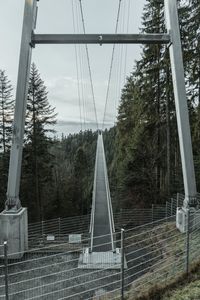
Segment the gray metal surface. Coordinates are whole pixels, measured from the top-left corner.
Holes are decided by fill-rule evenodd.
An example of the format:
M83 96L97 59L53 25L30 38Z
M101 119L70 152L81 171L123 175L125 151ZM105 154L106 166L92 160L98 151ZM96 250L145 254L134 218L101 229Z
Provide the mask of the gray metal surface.
M19 198L19 192L21 172L22 151L23 145L24 128L26 108L28 85L29 78L31 59L31 42L32 32L35 26L36 10L36 0L25 0L24 17L22 35L20 54L17 85L15 106L15 110L13 128L13 134L11 151L9 168L8 183L7 193L6 210L18 210L21 206Z
M196 184L193 158L191 138L188 109L187 104L185 81L184 74L183 61L181 43L179 25L177 6L177 0L165 0L165 13L166 23L167 29L171 36L170 56L174 91L175 96L176 112L178 129L180 149L181 155L182 167L184 183L185 195L185 201L184 206L186 207L190 204L195 201L197 193L196 188Z
M91 233L91 245L92 243L91 250L94 252L102 252L115 250L113 248L113 230L111 213L112 213L110 205L109 196L109 191L108 193L109 186L107 180L107 175L105 158L103 142L102 135L99 135L97 144L96 165L95 176L96 178L94 194L94 198L93 205L94 205L93 212L94 216L93 217L93 221Z
M121 44L139 44L137 43L144 44L168 44L170 41L170 34L161 34L32 34L32 43L35 44L116 44L114 43Z
M121 268L121 253L120 249L117 248L115 252L111 251L99 252L94 252L90 253L89 248L85 248L87 249L84 249L79 258L78 268L83 269L105 269L120 270ZM127 264L125 264L123 268L127 268Z

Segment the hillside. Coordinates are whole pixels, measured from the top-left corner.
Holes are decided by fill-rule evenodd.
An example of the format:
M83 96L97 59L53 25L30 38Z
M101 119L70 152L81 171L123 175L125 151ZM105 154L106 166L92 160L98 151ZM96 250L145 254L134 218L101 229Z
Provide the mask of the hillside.
M181 278L180 277L179 282L166 291L164 295L161 299L164 300L195 300L200 299L200 262L199 260L196 264L191 267L191 269L190 273L188 277L185 275Z

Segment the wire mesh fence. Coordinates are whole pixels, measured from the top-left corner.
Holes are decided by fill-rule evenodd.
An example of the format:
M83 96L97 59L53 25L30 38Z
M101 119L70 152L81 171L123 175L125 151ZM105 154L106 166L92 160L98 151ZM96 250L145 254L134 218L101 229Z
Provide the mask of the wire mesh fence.
M47 236L38 245L24 253L6 253L6 245L0 245L3 254L0 258L0 300L22 300L39 299L43 300L80 299L99 299L103 300L114 299L128 299L131 294L131 300L147 290L155 284L164 282L165 284L173 278L187 270L187 264L191 265L200 259L199 249L200 235L200 214L196 212L190 215L189 231L181 234L176 228L175 222L174 208L178 202L174 199L170 204L168 217L166 207L159 208L154 206L151 210L152 216L145 219L148 223L142 225L138 224L134 228L129 225L133 223L123 221L127 226L123 232L124 236L122 240L122 230L116 230L114 237L116 249L115 254L111 251L107 253L90 253L90 239L86 236L77 233L74 240L70 238L71 230L69 226L70 222L66 222L68 235L63 230L57 231L58 225L62 228L57 219L52 222L45 222L42 234ZM53 232L55 235L63 237L56 241L48 238ZM103 235L100 240L108 240ZM161 214L166 217L160 218Z
M84 248L88 248L89 238L76 245L76 249L70 250L68 248L69 244L65 242L65 243L57 245L49 245L45 247L27 251L23 257L19 259L17 258L13 259L13 257L22 257L22 253L19 253L8 255L9 267L9 273L8 277L9 281L9 299L91 299L96 291L108 287L109 292L116 289L120 280L120 265L115 264L114 271L109 264L101 269L94 270L87 267L88 266L81 265L80 258ZM0 294L4 295L4 285L1 280L0 290ZM115 243L119 244L118 233L115 233ZM107 258L102 257L102 261L101 264L104 265Z
M4 247L5 247L4 245L0 245L0 253L2 253L2 255L0 257L0 262L1 260L0 267L0 296L1 294L0 299L6 299L7 289L6 291L8 284L7 286L6 277L7 272L6 265L6 259L4 259L5 257Z
M92 269L87 263L81 262L81 257L85 249L89 248L90 239L85 239L80 242L75 244L75 247L71 250L69 241L61 244L51 244L30 250L25 253L8 254L8 283L9 299L86 299L114 299L121 298L121 286L122 282L121 271L121 258L115 264L113 260L109 261L105 255L100 257L100 265L97 269L96 263ZM155 227L151 228L152 222L143 226L126 230L125 235L124 244L121 245L121 232L115 232L114 238L119 257L121 253L122 246L125 254L124 271L124 292L131 283L147 273L152 263L159 263L161 257L160 250L164 238L159 240L162 236L160 231L167 221L168 226L172 226L171 232L177 234L177 230L173 227L174 221L174 217L153 222ZM4 275L0 282L0 299L5 299L5 288Z
M34 223L28 225L28 229L29 245L32 246L36 246L41 243L43 243L43 240L49 235L53 235L55 239L54 238L55 242L58 241L63 241L67 238L70 233L79 234L77 233L83 234L88 232L88 230L90 219L90 215L82 215L84 216L79 216L64 218L58 218L40 222Z
M51 220L28 224L29 247L36 247L41 244L46 240L48 235L54 235L54 242L63 242L67 239L69 234L81 234L86 238L89 230L90 220L90 215L85 215L81 216L76 216L72 217L51 219ZM152 204L151 208L138 209L140 208L130 209L121 209L120 212L114 213L114 218L115 228L119 230L122 228L130 228L153 222L176 214L176 210L177 206L182 206L183 201L184 197L182 195L178 194L177 198L171 198L166 204L160 205L156 205Z
M181 235L179 231L176 229L173 217L171 217L166 219L166 223L161 224L150 230L146 230L135 236L133 235L129 238L132 242L131 244L134 248L133 253L127 254L126 255L129 267L126 272L125 283L125 288L131 287L129 288L134 300L134 296L138 295L146 289L147 290L155 283L169 280L179 272L183 272L185 267L185 235ZM133 258L130 256L133 255Z

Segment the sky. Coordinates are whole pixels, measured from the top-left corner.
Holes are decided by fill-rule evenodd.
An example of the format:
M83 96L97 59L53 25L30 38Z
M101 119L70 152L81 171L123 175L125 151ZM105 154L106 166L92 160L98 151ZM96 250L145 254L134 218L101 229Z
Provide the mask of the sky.
M47 88L49 101L57 113L57 123L56 127L57 135L60 136L62 132L66 135L70 133L78 132L82 129L96 128L96 121L93 100L89 78L89 74L84 45L75 47L74 45L38 45L33 49L32 60L36 65L43 80ZM107 104L105 111L105 105L112 51L113 45L88 45L97 116L100 124L105 120L105 126L112 126L116 119L118 105L120 97L120 92L125 82L126 78L132 70L134 65L134 61L140 58L141 45L116 45ZM24 6L24 0L0 0L0 69L4 69L15 90L16 87L23 16ZM36 33L82 33L82 27L79 4L79 0L40 0L38 3L38 13ZM118 6L119 0L82 0L86 33L114 33L116 24ZM145 0L122 0L118 28L118 33L139 33L139 28L141 28L141 18ZM74 10L75 22L73 23L73 12Z

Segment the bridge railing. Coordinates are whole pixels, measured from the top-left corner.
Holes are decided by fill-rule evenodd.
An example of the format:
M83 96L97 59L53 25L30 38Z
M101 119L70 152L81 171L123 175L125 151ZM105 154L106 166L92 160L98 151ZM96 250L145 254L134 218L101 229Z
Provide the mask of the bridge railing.
M182 234L176 229L175 222L175 216L165 218L132 228L125 229L124 234L124 242L122 243L120 229L116 232L114 238L120 254L122 249L125 254L125 258L122 277L122 260L113 268L109 265L105 267L106 261L102 260L102 268L99 269L90 267L81 262L81 256L85 248L89 247L89 238L83 238L80 240L71 241L69 239L57 244L52 241L47 241L36 248L26 252L22 258L18 252L13 260L13 254L8 254L7 263L7 282L8 298L5 295L5 280L6 276L5 269L5 257L1 257L0 266L0 299L18 299L23 300L43 299L55 300L68 299L72 300L79 299L121 299L122 289L125 296L132 295L132 300L136 296L142 295L142 292L148 292L148 288L160 285L164 286L169 283L177 276L182 275L186 270L187 261L190 265L200 261L199 247L200 237L200 215L195 215L195 222L191 223L189 234L189 244L187 244L187 233Z

